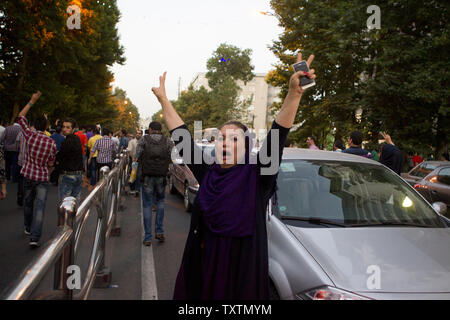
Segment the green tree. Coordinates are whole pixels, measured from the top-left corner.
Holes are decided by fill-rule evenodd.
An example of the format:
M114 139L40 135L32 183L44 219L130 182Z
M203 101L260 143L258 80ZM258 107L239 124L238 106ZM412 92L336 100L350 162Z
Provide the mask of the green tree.
M108 1L85 0L81 1L53 0L44 1L32 0L20 0L16 1L1 1L0 6L0 79L0 91L1 117L11 119L18 113L20 107L25 104L33 91L40 90L43 94L38 104L31 112L32 117L46 112L52 120L69 116L74 118L80 123L101 123L119 116L111 98L112 92L110 87L113 77L109 67L116 63L122 64L125 60L123 56L123 48L119 43L116 25L121 15L114 0ZM68 16L65 9L71 4L81 5L81 30L68 30L66 23Z
M299 50L306 56L314 52L316 58L312 66L318 75L317 83L302 100L302 104L295 121L303 124L294 137L302 143L311 134L318 136L320 145L327 144L326 139L332 134L339 138L345 137L351 130L360 129L370 141L377 142L379 130L388 130L398 145L404 149L427 150L438 155L447 147L449 136L449 73L449 46L448 29L449 1L407 1L383 2L379 5L381 9L381 29L368 30L366 22L370 15L365 12L369 4L361 0L323 1L291 0L272 0L271 5L284 31L270 48L280 61L268 76L269 83L282 87L281 97L286 96L288 80L292 72L291 66L295 61L294 51ZM275 113L280 107L279 103L273 106Z
M230 120L235 119L245 121L248 107L251 103L251 98L241 102L239 98L240 88L238 81L246 83L254 78L252 71L254 67L250 63L250 59L251 49L242 50L237 47L226 44L221 44L213 53L211 58L207 62L208 71L207 75L209 90L202 86L197 91L191 84L186 91L181 93L177 101L174 102L174 106L187 125L189 129L193 131L194 121L202 121L202 128L217 127Z
M450 92L448 84L450 83L450 46L448 22L450 5L448 1L399 1L380 5L382 14L382 28L369 34L367 48L371 58L367 64L370 75L360 88L363 108L363 120L370 124L370 130L375 141L379 131L388 130L396 143L406 150L418 151L426 155L433 154L438 159L447 148L450 136Z

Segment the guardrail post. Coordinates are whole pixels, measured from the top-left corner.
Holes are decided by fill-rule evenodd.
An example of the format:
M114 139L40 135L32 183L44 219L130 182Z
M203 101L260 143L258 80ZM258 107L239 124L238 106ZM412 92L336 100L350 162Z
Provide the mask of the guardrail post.
M112 274L109 268L105 266L106 244L107 223L108 217L108 188L110 177L109 179L110 168L105 166L100 169L100 176L102 180L106 180L106 185L99 196L100 198L99 204L97 207L98 220L99 219L101 223L101 233L99 241L99 250L101 253L101 259L99 264L99 268L95 278L94 287L97 288L106 288L110 285Z
M118 167L119 171L118 175L115 178L116 180L114 184L112 192L114 193L114 197L116 197L116 209L113 213L113 223L111 231L111 236L120 236L121 230L119 212L119 210L123 210L123 206L121 204L121 192L123 180L122 174L123 166L123 154L120 154L120 159L114 159L115 166L113 167Z
M68 244L62 253L59 259L55 264L54 285L54 290L64 290L65 294L65 298L68 300L72 300L73 294L73 289L68 289L67 281L69 276L67 272L69 266L73 265L74 261L74 243L75 237L73 233ZM58 213L58 226L67 227L73 229L74 220L76 215L77 206L77 202L76 198L72 197L67 197L63 199L63 200L59 208Z

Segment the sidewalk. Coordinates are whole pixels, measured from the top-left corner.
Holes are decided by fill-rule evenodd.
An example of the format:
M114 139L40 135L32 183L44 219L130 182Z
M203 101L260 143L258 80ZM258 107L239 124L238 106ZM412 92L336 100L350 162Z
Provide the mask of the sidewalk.
M117 237L110 236L106 243L106 254L105 265L110 268L112 275L110 288L104 289L100 289L92 288L89 296L89 300L142 300L141 274L142 246L142 239L141 230L142 226L140 213L141 211L139 198L128 195L123 195L124 210L119 212L120 216L121 235Z

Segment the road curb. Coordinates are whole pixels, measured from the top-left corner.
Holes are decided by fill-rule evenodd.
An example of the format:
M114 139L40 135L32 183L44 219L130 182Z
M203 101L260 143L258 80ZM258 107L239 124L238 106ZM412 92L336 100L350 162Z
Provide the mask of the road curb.
M144 246L141 242L141 290L142 288L141 300L158 300L157 286L154 260L153 251L153 245L149 247ZM141 219L141 239L144 239L143 214L142 197L140 192L140 206L141 210L138 214Z

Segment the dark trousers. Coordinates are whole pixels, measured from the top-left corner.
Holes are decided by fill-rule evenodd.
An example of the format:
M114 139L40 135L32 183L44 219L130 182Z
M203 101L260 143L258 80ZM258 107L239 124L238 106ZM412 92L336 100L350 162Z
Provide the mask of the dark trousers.
M112 162L108 163L97 163L99 162L96 163L97 169L97 177L98 181L101 179L100 170L102 167L106 166L110 168L111 170L112 168L112 164L113 164Z
M20 172L19 169L18 162L18 158L19 152L11 151L6 151L5 158L5 168L6 180L10 180L12 175L12 182L14 183L18 182Z
M22 204L24 196L24 177L20 173L22 167L19 166L19 174L18 183L17 198L17 202L20 204Z
M94 156L91 160L89 167L90 177L90 182L91 186L95 186L96 185L98 176L97 171L97 164L96 159Z

